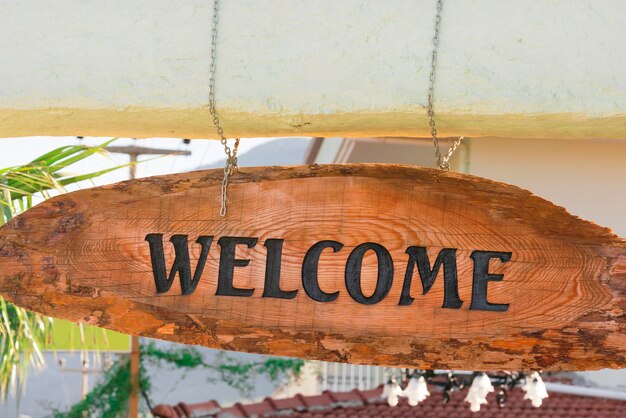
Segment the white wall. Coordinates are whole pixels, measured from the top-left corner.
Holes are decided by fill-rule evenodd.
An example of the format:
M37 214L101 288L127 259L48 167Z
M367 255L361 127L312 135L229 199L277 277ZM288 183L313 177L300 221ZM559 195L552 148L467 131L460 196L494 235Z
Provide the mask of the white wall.
M548 141L521 139L484 138L469 141L468 162L468 173L520 186L565 208L571 213L604 226L612 228L618 235L626 238L626 143L617 141L580 141L552 140Z
M0 137L48 134L193 137L215 136L206 111L212 5L211 0L0 0ZM264 136L299 133L327 134L349 132L357 136L426 134L425 108L436 0L221 0L217 73L217 99L229 134L257 134ZM626 24L626 2L615 0L546 0L449 0L444 5L436 96L442 133L471 135L586 137L626 138Z

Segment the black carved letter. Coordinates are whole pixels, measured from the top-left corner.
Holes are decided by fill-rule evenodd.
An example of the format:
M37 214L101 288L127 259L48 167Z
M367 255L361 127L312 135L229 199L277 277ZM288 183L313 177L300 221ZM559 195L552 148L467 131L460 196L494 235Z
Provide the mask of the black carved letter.
M168 278L166 268L162 238L164 234L149 234L144 238L149 243L153 273L157 292L157 294L167 292L171 287L173 280L177 273L179 274L182 295L189 295L193 293L197 286L204 268L213 237L209 236L201 236L195 241L203 246L201 252L194 274L192 281L191 276L191 270L187 236L185 235L173 235L170 240L174 246L175 254L175 258Z
M282 254L283 239L267 239L264 244L267 249L267 253L264 290L262 296L271 298L292 299L296 296L298 290L290 291L284 291L280 289L281 258Z
M302 269L302 281L303 287L307 295L315 301L324 302L330 302L336 300L340 292L328 293L321 290L318 281L318 267L320 255L325 248L332 248L335 253L343 248L343 244L339 242L330 240L324 240L316 243L308 250L304 258Z
M406 253L410 255L406 271L399 305L411 305L414 299L410 295L410 290L414 268L414 264L417 264L419 274L422 284L423 294L427 294L431 288L438 274L441 264L444 264L444 301L442 307L445 308L457 309L461 307L463 303L458 294L458 280L456 262L456 249L446 248L441 250L437 257L434 265L431 270L426 247L420 247L412 246L407 248Z
M503 262L509 261L512 254L511 252L501 252L475 251L470 255L474 262L473 276L472 299L469 310L500 311L508 311L509 304L493 304L488 302L487 297L487 286L489 281L501 281L504 274L491 274L488 272L490 259L496 258Z
M347 290L350 295L356 302L368 305L378 303L387 296L392 286L394 270L391 256L385 247L376 243L368 242L359 245L351 252L346 263L345 274L345 282ZM371 296L367 297L363 295L361 287L361 270L363 258L365 254L369 249L376 253L378 261L378 270L376 287L374 292Z
M254 247L258 240L257 238L243 237L222 237L217 241L220 248L220 259L217 290L215 295L228 296L238 296L247 297L252 295L255 289L235 288L233 284L234 267L244 267L248 265L251 260L243 259L235 259L236 244L245 244L249 248Z

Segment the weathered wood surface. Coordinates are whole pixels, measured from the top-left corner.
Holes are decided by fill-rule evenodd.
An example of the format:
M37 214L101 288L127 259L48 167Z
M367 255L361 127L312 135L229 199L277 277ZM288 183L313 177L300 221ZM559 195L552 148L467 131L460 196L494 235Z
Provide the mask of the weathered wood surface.
M21 215L0 230L0 293L16 304L41 313L133 334L223 349L356 363L447 369L589 369L626 367L626 242L607 229L570 215L563 209L520 188L467 175L396 165L334 165L289 167L245 168L233 176L229 188L229 212L226 218L219 217L221 169L149 178L79 191L51 199ZM360 303L346 290L345 265L355 247L368 241L386 247L393 261L393 281L387 295L375 304ZM178 276L169 291L157 294L147 235L161 233L168 272L175 258L171 235L188 235L192 274L202 254L198 236L214 237L200 280L192 294L182 295ZM431 266L442 249L456 249L459 305L444 307L443 265L429 292L424 295L417 267L413 272L411 290L412 304L401 304L410 246L426 247ZM234 288L255 289L251 296L217 296L219 263L224 243L217 240L227 236L259 238L255 246L237 245L236 259L250 259L249 266L234 266ZM340 292L334 301L316 302L303 287L303 258L312 245L326 239L343 243L341 251L324 250L319 259L318 283L325 293ZM488 280L486 299L503 309L483 310L474 302L476 261L470 257L474 251L511 252L510 261L494 259L487 266L489 274L503 274L502 280ZM269 239L284 239L280 269L280 289L292 298L269 297L264 290ZM364 257L360 276L362 296L372 298L377 284L377 255L369 250Z

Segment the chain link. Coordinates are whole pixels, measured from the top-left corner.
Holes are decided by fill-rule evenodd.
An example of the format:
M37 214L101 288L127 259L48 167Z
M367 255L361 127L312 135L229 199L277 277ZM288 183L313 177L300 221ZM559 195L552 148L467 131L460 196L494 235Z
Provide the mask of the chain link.
M238 170L237 157L237 153L240 141L240 138L235 138L234 146L232 150L229 146L222 127L221 127L215 104L215 82L217 47L217 34L218 22L219 0L213 0L213 16L211 42L211 47L209 77L209 100L208 107L212 120L221 143L224 148L226 159L221 188L221 201L220 216L225 216L227 212L227 190L230 176Z
M439 45L439 37L441 18L441 13L443 5L443 0L437 0L434 34L432 43L433 47L431 59L431 68L429 80L427 113L429 126L430 126L432 139L435 149L436 162L438 167L444 171L449 171L450 167L449 160L460 144L464 137L460 137L454 141L445 156L441 153L439 142L438 134L435 121L434 102L435 68L436 69L438 47Z

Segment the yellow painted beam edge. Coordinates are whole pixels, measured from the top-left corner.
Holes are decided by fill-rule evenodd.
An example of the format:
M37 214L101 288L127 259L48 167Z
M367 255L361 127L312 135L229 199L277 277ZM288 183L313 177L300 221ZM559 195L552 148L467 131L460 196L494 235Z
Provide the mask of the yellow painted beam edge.
M41 136L76 136L131 137L215 138L215 132L206 109L198 108L189 109L135 108L113 109L59 109L51 108L34 110L12 109L0 109L0 137ZM428 137L430 133L423 107L384 112L366 112L286 115L279 114L248 113L224 109L220 112L223 127L229 137L277 137L281 136L364 137L392 136L397 137ZM562 114L510 114L476 115L457 113L439 113L437 117L440 136L493 137L569 139L607 139L626 140L626 115L594 116L570 113Z

